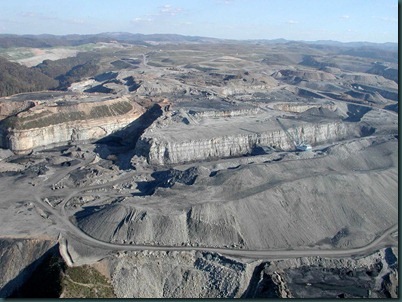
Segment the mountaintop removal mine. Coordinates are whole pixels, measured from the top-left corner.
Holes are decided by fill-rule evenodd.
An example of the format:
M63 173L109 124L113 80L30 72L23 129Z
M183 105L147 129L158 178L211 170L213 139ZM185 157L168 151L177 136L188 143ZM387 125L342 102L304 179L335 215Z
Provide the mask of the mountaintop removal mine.
M349 55L343 47L318 47L300 42L299 49L287 43L250 45L246 42L135 44L95 42L90 51L51 52L53 62L41 56L34 67L35 57L20 59L19 71L40 72L59 84L58 88L28 90L0 97L0 273L0 297L216 298L221 297L260 298L398 297L398 81L390 70L399 68L393 60L367 57L366 53ZM54 292L46 292L43 284L48 284ZM67 55L57 60L56 54Z

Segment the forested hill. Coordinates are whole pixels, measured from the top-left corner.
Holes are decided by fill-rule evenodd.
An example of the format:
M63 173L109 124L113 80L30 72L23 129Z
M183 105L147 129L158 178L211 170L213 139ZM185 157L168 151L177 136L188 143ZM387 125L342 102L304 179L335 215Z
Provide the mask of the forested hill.
M53 89L62 90L66 90L72 82L80 81L83 78L96 75L99 69L100 54L92 53L80 53L76 56L53 61L45 59L42 63L30 68L19 64L11 62L4 58L0 57L0 97L12 95L18 93Z
M0 95L1 97L24 92L30 92L34 91L51 89L56 88L59 84L59 82L44 74L38 70L32 69L21 65L17 63L10 62L5 59L0 57Z

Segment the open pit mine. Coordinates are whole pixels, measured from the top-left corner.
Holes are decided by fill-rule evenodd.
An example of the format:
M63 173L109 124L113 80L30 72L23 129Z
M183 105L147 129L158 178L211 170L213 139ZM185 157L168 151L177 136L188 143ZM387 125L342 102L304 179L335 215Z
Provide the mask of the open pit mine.
M213 43L134 45L115 42L102 44L96 54L101 62L93 74L76 78L64 89L19 93L0 98L0 297L26 297L213 298L220 297L259 298L280 297L310 298L363 297L384 298L398 296L398 81L384 72L385 68L398 68L393 62L365 56L357 57L344 54L334 47L331 51L300 43L302 51L285 44L258 45ZM46 68L53 62L48 61L36 68ZM65 57L56 64L71 64Z

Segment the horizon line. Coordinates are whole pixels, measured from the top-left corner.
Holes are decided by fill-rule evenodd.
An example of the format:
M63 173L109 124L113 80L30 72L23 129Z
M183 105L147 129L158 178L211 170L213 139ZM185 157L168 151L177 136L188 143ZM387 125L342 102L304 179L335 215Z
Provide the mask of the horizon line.
M77 33L57 34L45 33L35 34L25 33L27 34L4 33L0 33L0 36L4 35L23 36L40 36L45 35L62 37L63 36L69 36L73 35L84 36L92 36L104 34L122 34L141 35L146 36L159 35L161 36L166 35L186 37L202 38L218 40L237 41L268 41L283 40L287 42L306 42L310 43L317 42L333 42L345 44L356 43L384 44L394 44L398 45L400 43L390 41L384 42L362 41L363 40L350 41L346 42L342 41L329 39L327 40L320 39L316 40L298 40L282 38L263 38L245 39L223 38L219 38L207 36L192 35L188 35L173 33L156 33L146 34L137 32L137 33L122 31L117 31L113 32L109 32L87 33Z

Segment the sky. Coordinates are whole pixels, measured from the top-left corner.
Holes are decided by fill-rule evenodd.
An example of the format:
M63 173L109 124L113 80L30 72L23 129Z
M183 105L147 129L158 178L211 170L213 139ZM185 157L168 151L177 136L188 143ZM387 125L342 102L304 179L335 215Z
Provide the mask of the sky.
M315 40L334 40L344 42L360 41L377 42L398 42L398 0L392 0L140 0L0 0L0 33L17 34L92 34L104 32L124 32L148 34L165 33L244 40L251 39L279 39L314 41Z

